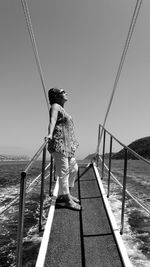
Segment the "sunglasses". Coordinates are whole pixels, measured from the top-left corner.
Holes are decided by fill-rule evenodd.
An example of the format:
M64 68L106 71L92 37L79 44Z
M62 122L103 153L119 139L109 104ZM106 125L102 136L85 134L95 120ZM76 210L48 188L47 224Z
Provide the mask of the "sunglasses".
M61 94L66 93L65 90L61 90L58 94Z

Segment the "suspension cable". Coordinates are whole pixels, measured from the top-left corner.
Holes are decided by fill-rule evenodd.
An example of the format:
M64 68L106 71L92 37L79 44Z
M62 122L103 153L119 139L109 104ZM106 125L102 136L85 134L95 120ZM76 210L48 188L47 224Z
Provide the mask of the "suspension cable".
M135 26L139 13L141 6L143 0L137 0L133 14L131 22L127 36L124 47L121 58L118 69L117 73L113 87L112 93L110 99L107 110L105 116L102 126L102 130L100 135L98 139L97 152L98 155L99 153L99 148L103 133L103 130L105 126L106 122L110 109L113 99L117 86L121 73L125 59L129 46L131 39Z
M49 104L46 92L45 81L44 83L44 78L41 65L38 51L35 37L32 24L30 15L29 10L27 3L27 1L25 0L21 0L23 10L27 26L30 38L32 45L33 51L34 53L37 66L41 81L44 93L44 94L48 109L49 111Z

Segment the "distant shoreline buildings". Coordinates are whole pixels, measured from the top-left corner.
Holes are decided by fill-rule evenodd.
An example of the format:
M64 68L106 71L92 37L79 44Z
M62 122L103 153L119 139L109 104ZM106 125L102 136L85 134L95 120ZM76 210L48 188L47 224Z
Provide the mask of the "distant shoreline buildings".
M0 155L0 161L28 161L29 159L29 157L25 155L21 155L17 156L13 155Z

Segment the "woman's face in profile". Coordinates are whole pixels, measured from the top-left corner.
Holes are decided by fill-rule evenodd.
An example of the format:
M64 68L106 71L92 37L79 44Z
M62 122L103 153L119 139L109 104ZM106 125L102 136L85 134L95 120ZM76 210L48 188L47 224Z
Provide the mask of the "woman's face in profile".
M64 89L60 89L60 93L58 95L59 99L63 100L65 103L68 99L68 96L65 90Z

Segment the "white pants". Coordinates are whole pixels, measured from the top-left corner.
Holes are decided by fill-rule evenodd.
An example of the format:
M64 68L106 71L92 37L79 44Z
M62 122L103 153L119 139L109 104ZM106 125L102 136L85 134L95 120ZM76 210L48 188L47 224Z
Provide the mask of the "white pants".
M74 187L75 180L77 176L78 168L78 166L75 158L74 157L68 158L63 155L63 154L56 152L52 153L52 157L53 156L56 169L56 176L59 177L59 195L65 194L69 194L69 187Z

